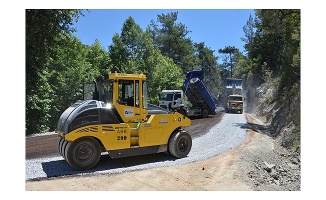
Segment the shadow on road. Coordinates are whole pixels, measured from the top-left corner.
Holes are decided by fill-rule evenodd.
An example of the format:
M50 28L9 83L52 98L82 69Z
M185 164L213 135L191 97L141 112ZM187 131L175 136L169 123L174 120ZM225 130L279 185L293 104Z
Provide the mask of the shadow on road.
M248 122L246 123L234 123L234 125L239 127L243 129L249 129L254 131L257 132L273 137L273 132L274 132L272 127L264 125L261 125L253 123Z
M47 176L46 178L65 176L74 175L81 175L85 173L91 173L104 171L113 170L117 173L120 168L125 168L152 163L160 162L165 161L172 161L177 159L172 156L165 153L159 153L157 154L146 155L131 157L111 159L108 154L102 155L98 164L93 168L89 170L79 171L74 169L64 160L59 160L47 162L42 163L42 167ZM41 178L37 178L38 181Z
M233 123L234 126L239 127L242 129L248 129L249 127L248 123Z

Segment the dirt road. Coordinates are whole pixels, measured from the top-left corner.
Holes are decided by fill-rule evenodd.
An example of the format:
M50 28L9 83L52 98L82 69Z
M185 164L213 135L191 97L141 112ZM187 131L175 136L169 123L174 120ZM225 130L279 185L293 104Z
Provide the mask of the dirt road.
M248 136L246 140L243 144L236 148L227 152L206 160L183 165L137 171L117 174L86 176L66 177L60 177L46 180L34 181L26 181L26 191L242 191L265 190L300 190L300 161L296 164L291 161L292 157L287 157L285 150L279 147L272 138L255 131L248 127ZM209 130L222 115L222 114L215 118L194 120L192 126L194 137L198 136L202 133ZM260 124L261 122L250 115L246 114L249 124ZM35 156L33 148L29 148L29 143L27 142L26 158ZM270 171L267 170L266 163L270 165ZM50 141L55 138L49 135ZM40 143L40 141L34 141L33 144ZM282 163L288 163L285 167ZM287 172L285 175L280 172ZM279 170L281 167L283 171Z

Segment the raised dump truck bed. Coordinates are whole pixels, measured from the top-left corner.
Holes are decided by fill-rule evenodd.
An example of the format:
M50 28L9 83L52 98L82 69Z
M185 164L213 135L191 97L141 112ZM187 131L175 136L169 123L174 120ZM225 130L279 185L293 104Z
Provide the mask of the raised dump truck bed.
M193 70L195 71L191 71L187 72L186 77L182 86L182 89L187 97L189 102L193 105L192 106L188 111L188 116L192 116L203 115L201 116L206 117L209 115L215 115L216 113L216 108L217 100L212 96L203 82L204 76L202 70Z

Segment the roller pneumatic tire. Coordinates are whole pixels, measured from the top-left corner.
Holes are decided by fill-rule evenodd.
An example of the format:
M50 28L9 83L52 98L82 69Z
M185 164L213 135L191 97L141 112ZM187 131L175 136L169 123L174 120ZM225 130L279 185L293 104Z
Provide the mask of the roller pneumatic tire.
M101 154L101 148L99 142L95 139L91 137L84 137L76 140L72 142L69 142L66 147L64 152L64 156L66 160L70 166L77 170L85 170L93 168L98 162L100 160Z
M171 136L169 140L168 149L170 154L175 157L180 158L182 158L186 157L189 153L191 149L192 145L192 139L189 133L188 133L184 131L175 131Z
M62 144L64 140L61 136L60 139L58 143L58 150L59 154L63 157L62 148Z
M69 142L65 140L62 138L59 140L58 146L58 150L60 154L64 159L65 157L65 150Z

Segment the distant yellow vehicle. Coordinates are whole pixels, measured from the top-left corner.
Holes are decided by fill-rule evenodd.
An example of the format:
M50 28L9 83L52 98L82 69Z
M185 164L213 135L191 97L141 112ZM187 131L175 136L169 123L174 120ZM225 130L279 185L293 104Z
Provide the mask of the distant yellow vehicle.
M242 115L243 111L243 107L244 101L242 94L242 79L232 78L227 78L226 89L227 102L226 103L226 112L240 112Z
M238 112L243 113L243 99L242 95L234 94L236 95L230 95L226 98L228 98L227 105L227 112Z
M63 156L70 166L78 170L86 170L94 167L98 163L102 152L108 152L111 158L115 158L133 156L163 152L168 153L178 158L186 157L190 152L192 145L192 139L189 133L183 128L191 125L191 120L178 112L171 113L166 110L154 105L148 104L147 99L147 87L146 76L143 74L127 74L113 73L107 75L98 77L93 83L84 85L84 100L79 100L63 112L58 121L56 132L61 138L58 144L59 153Z

